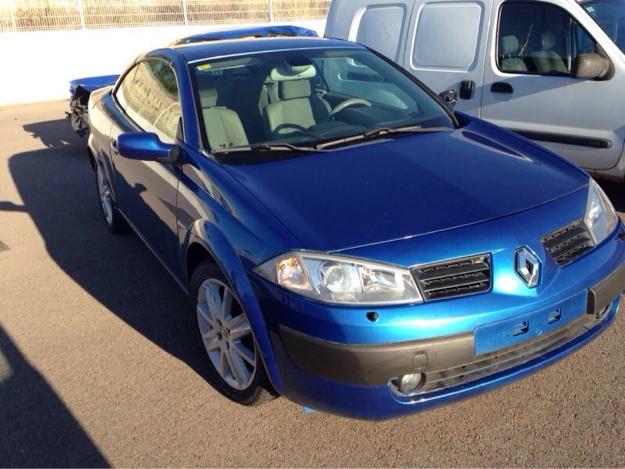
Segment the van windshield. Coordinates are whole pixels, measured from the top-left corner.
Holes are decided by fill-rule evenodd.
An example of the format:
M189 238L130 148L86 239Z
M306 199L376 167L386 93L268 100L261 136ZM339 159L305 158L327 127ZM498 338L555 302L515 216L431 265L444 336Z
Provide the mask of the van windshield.
M365 134L367 138L420 132L454 129L453 116L422 87L397 68L370 51L352 48L331 49L302 49L261 53L190 64L194 85L199 118L205 133L205 143L213 153L232 153L233 149L281 149L285 151L295 151L340 141L345 143L345 138Z
M625 0L588 0L580 4L593 19L625 54Z

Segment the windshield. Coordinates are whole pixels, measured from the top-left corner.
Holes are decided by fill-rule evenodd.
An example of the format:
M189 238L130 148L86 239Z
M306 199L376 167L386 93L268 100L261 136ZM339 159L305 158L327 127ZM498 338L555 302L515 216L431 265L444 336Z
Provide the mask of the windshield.
M213 152L242 147L266 147L276 143L287 143L283 150L294 150L293 145L309 147L332 140L364 133L381 128L392 129L414 125L416 130L453 129L454 123L448 112L422 88L410 78L389 63L368 50L344 49L301 50L273 52L192 64L192 72L202 127L205 132L205 142Z
M625 51L625 0L590 0L581 4L586 11L603 30L615 43L624 53Z

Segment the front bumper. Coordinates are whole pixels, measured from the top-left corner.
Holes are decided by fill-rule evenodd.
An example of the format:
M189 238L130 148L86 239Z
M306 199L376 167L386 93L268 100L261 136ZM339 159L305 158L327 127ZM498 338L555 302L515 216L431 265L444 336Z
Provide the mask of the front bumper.
M506 334L528 335L531 328L539 328L535 338L509 347L483 354L476 354L475 332L424 340L378 345L365 345L343 344L318 339L286 327L280 327L280 335L287 354L296 367L306 372L328 380L359 385L385 385L392 379L406 374L421 373L424 379L420 387L408 395L401 394L391 383L391 388L399 398L425 398L431 393L472 382L484 377L518 367L559 349L605 323L605 317L612 309L614 317L620 301L620 296L625 287L625 264L582 297L587 298L586 312L547 333L542 333L546 326L563 320L561 308L552 308L552 312L541 311L489 326L488 330Z
M536 371L573 352L601 333L616 318L625 284L625 243L616 235L587 256L553 274L549 290L532 292L532 298L516 294L504 298L504 292L495 291L481 295L406 307L396 307L380 310L380 322L373 323L365 319L367 309L330 307L302 299L257 278L253 282L268 324L282 384L280 392L292 400L308 407L357 418L374 419L390 418L458 400L502 385ZM426 384L410 395L398 393L390 381L404 373L425 373ZM507 308L491 308L496 301ZM472 313L482 306L482 313ZM517 304L507 307L513 299Z
M287 354L292 362L301 370L328 380L359 385L386 385L390 379L411 373L423 373L427 379L414 395L425 395L430 392L451 386L470 382L485 376L521 365L554 350L601 325L612 307L619 304L620 296L625 288L625 263L601 282L567 302L576 305L582 298L586 300L585 314L567 316L559 306L490 325L487 333L516 334L520 336L535 331L535 338L509 347L483 354L476 353L476 333L468 333L423 340L385 344L344 344L319 339L284 326L279 326L279 334Z

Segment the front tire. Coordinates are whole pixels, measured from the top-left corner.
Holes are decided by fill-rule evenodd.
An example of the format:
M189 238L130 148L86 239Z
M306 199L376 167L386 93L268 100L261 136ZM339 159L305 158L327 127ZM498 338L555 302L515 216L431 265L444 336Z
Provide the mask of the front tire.
M115 234L123 232L126 230L126 225L125 221L117 209L112 196L111 185L101 164L97 163L95 164L96 174L96 181L101 211L106 225L110 232Z
M216 266L205 262L199 266L192 275L190 293L196 316L197 330L207 355L207 379L214 388L226 397L242 405L256 405L273 398L262 360L247 316L236 296L227 281Z

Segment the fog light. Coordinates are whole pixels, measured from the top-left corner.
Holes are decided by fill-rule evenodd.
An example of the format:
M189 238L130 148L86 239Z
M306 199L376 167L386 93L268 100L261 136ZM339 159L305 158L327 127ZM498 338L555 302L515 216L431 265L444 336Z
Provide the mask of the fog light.
M401 377L398 381L398 388L401 393L407 394L413 392L421 386L425 380L425 377L423 373L412 373L401 376Z

